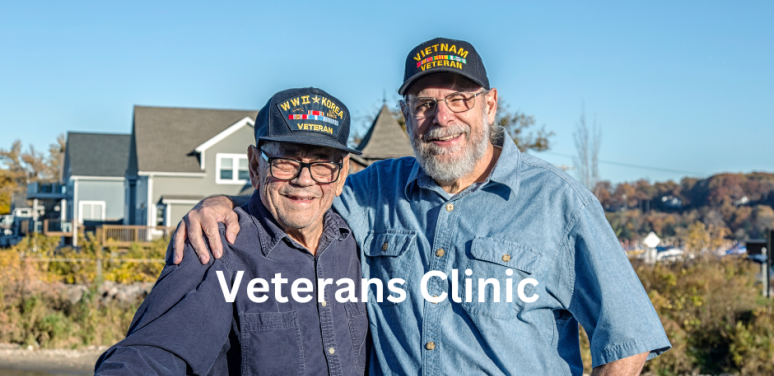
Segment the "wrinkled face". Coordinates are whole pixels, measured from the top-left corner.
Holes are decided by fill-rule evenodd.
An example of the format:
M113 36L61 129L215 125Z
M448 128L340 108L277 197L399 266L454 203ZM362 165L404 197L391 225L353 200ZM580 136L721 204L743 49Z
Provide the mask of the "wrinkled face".
M251 182L254 188L260 192L260 196L264 205L286 232L312 230L322 225L324 213L331 207L333 199L341 193L347 175L349 162L348 157L341 158L345 153L335 149L288 143L271 143L263 144L263 148L267 157L278 157L294 159L303 162L342 162L342 168L337 181L332 183L322 184L312 179L309 168L302 168L300 174L292 180L280 180L273 178L270 172L270 164L260 156L261 151L254 146L250 146L248 151L250 163Z
M410 135L415 155L424 171L435 180L441 183L454 181L472 173L477 163L483 156L490 144L490 124L494 123L494 112L492 108L496 109L496 101L491 95L483 94L476 97L474 107L467 111L456 113L451 111L443 99L450 94L457 92L477 93L484 90L470 81L454 74L439 73L427 76L414 83L407 95L407 102L416 97L432 97L439 101L435 115L424 118L415 118L409 106L404 107L404 114L409 124L407 128Z

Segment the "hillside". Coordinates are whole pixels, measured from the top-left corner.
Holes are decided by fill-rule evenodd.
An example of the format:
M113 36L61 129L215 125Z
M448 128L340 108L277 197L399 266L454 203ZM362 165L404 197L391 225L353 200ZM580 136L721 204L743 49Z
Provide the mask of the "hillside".
M747 174L722 173L705 179L685 178L678 183L670 181L651 184L645 180L613 186L608 182L597 183L595 193L606 211L608 219L621 240L636 240L653 231L662 238L672 238L685 242L692 230L696 232L702 228L712 237L720 236L727 239L741 241L751 238L763 238L765 229L774 227L774 173L755 172Z

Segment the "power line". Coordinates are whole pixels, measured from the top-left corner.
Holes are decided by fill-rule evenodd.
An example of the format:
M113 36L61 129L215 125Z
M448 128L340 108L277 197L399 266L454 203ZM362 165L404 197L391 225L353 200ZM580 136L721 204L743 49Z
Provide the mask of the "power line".
M647 166L637 165L633 164L610 161L602 160L600 158L599 162L601 163L620 166L626 167L643 169L664 172L687 174L703 176L706 176L707 174L691 171L678 170ZM574 156L566 154L547 151L541 152L543 153L570 158L575 158Z

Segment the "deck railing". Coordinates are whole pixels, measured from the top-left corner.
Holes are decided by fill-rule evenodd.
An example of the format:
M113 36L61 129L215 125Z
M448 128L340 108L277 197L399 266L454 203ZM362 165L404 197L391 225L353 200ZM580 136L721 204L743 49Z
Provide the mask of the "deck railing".
M43 233L47 236L62 236L71 237L73 232L73 227L71 221L64 221L57 219L43 219Z
M131 243L136 243L140 244L147 243L160 239L169 239L176 229L173 227L154 227L131 225L102 225L99 232L101 239L101 243L105 245L121 247L128 247Z

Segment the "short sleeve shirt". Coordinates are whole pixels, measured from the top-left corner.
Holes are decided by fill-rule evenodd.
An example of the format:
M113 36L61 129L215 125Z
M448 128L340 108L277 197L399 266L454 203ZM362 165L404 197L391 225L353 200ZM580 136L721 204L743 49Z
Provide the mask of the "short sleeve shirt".
M452 197L427 176L413 157L381 161L350 177L340 198L333 206L349 224L360 248L363 278L381 280L382 292L375 283L369 285L368 313L373 344L369 368L370 374L433 375L447 374L582 375L583 367L579 350L578 323L582 324L590 338L593 367L647 351L651 359L671 347L657 314L593 194L553 165L519 151L507 135L497 164L485 182L475 184Z

